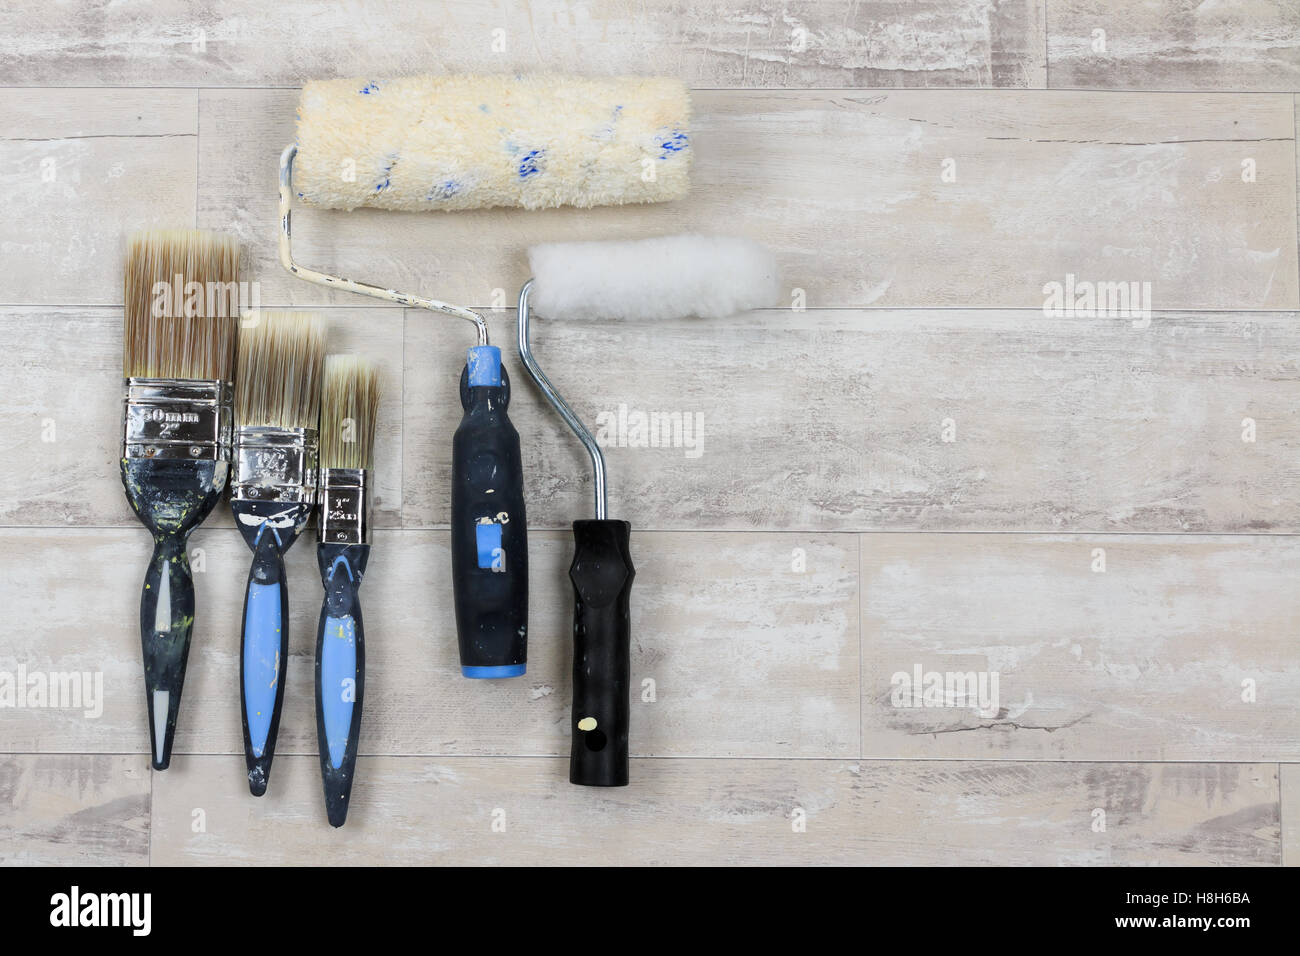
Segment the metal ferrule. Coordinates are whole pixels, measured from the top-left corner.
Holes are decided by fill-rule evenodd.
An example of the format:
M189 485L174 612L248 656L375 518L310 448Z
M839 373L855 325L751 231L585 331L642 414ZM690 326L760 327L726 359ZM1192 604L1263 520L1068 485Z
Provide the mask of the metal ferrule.
M231 494L232 499L313 504L316 498L318 463L318 441L316 429L291 429L261 426L239 426L235 431Z
M373 501L372 480L369 471L358 469L321 469L320 489L319 538L320 543L345 544L369 544Z
M233 391L231 383L221 381L145 378L126 378L124 382L124 397L122 457L130 459L168 459L229 461L231 457L233 408Z

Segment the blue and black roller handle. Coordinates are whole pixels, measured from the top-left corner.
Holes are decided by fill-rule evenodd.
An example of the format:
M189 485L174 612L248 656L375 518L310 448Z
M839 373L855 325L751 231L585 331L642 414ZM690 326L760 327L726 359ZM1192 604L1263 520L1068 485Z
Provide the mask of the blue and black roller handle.
M464 414L453 440L452 535L452 574L460 657L463 675L472 678L505 678L525 674L527 652L528 558L520 438L508 415L510 384L497 346L479 346L469 349L467 365L461 374L460 393Z
M220 460L125 458L121 459L121 476L128 500L140 521L153 534L154 548L141 590L140 628L151 744L151 762L155 770L166 770L170 762L193 628L195 609L194 585L187 552L187 542L192 531L211 513L221 496L228 480L229 462Z
M354 779L364 692L364 634L359 591L370 552L370 545L319 543L318 562L325 593L317 635L315 677L318 744L327 815L331 826L340 827L345 823Z
M289 610L284 555L299 537L312 512L311 504L232 499L232 510L243 539L254 553L246 587L241 636L241 708L245 754L250 792L256 797L265 794L273 761L284 697L289 649Z
M630 663L630 592L635 573L630 552L630 523L612 519L589 519L574 521L575 554L569 573L575 594L572 729L570 782L577 785L603 787L626 786L629 781Z

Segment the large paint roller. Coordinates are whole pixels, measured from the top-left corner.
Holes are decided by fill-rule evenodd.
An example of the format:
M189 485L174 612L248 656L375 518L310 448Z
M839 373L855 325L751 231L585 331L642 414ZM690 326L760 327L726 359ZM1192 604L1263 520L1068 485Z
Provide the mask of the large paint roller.
M476 325L477 344L469 349L459 388L464 415L453 441L452 568L462 670L469 677L509 677L525 673L527 624L527 546L519 438L506 413L511 386L482 317L468 308L308 269L292 259L291 211L294 198L311 206L347 210L363 207L412 211L453 211L499 207L534 209L667 201L686 195L691 154L688 90L674 79L633 77L592 79L562 76L422 76L385 81L346 79L312 82L302 90L296 143L282 153L280 169L281 262L287 270L305 280L461 318Z

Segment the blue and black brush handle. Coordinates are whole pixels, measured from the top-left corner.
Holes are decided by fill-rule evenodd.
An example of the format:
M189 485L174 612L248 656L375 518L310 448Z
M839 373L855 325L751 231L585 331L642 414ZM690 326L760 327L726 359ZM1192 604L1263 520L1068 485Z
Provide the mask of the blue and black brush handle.
M261 797L267 789L284 699L289 648L289 611L284 556L306 525L313 504L232 499L232 510L239 530L253 553L246 589L241 632L241 709L245 755L250 793Z
M569 574L574 589L572 741L569 781L576 785L609 787L629 784L630 664L630 592L635 573L630 554L630 523L612 519L587 519L573 522L575 552Z
M318 546L318 563L325 592L317 634L315 676L318 745L327 816L332 827L341 827L346 819L355 771L364 692L364 633L359 591L370 553L369 544L339 544L322 542Z
M520 439L508 415L510 384L497 347L485 345L470 348L459 386L464 415L453 439L452 536L452 573L460 657L463 676L474 678L505 678L525 674L527 653L528 559Z

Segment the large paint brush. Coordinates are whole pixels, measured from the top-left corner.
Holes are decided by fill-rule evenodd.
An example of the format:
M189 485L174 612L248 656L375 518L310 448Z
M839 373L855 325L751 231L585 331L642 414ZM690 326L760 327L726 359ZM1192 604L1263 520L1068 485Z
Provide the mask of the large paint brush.
M265 312L248 313L240 324L235 401L235 445L231 505L239 531L254 554L246 588L241 641L241 707L249 788L255 797L266 793L282 709L289 647L289 618L284 556L307 525L315 505L317 488L319 408L326 336L324 319L311 312Z
M370 553L370 529L374 492L372 474L379 379L377 366L365 358L335 355L326 358L321 409L321 465L318 563L325 591L318 629L315 673L318 745L328 820L333 827L342 826L346 819L355 770L364 686L364 641L359 589Z
M195 613L194 591L187 551L188 536L212 511L227 484L231 454L232 388L239 306L240 247L233 237L193 230L143 232L129 239L124 292L124 415L121 476L130 504L155 541L143 585L140 624L153 767L161 771L169 766Z

